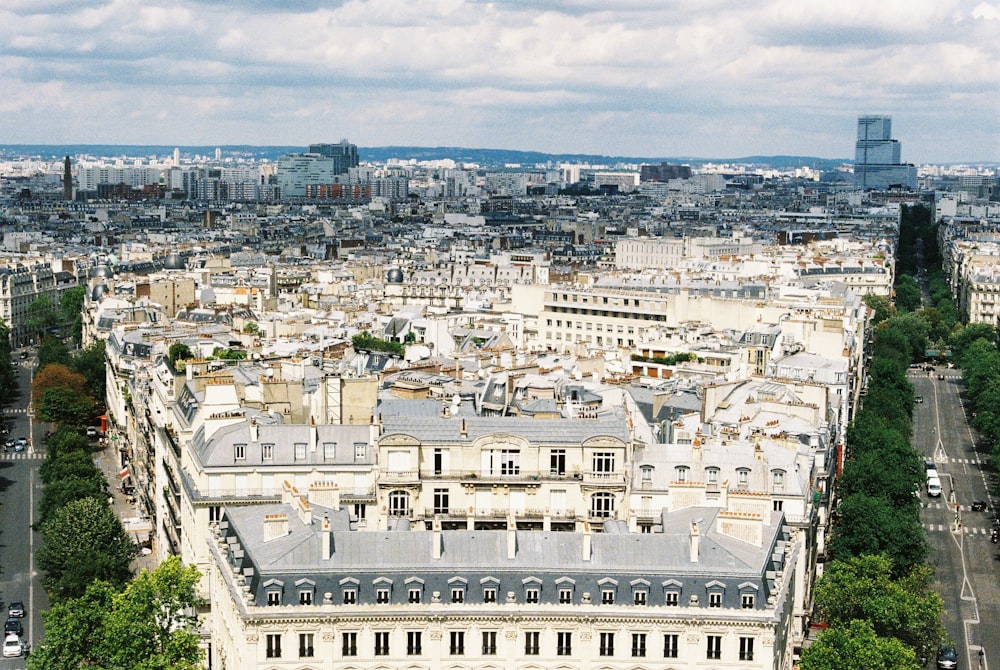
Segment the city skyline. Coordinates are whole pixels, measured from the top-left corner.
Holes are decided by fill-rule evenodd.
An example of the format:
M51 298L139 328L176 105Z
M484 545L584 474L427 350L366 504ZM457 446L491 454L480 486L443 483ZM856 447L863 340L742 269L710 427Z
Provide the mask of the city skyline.
M1000 61L1000 3L980 1L805 4L792 2L700 3L696 6L635 0L609 10L602 3L557 1L541 9L519 1L484 3L454 0L415 4L300 0L275 6L260 2L97 2L14 2L0 10L0 36L4 41L0 143L214 144L301 145L347 137L360 146L463 146L564 153L679 156L811 155L832 158L850 156L858 115L891 115L907 163L996 161L1000 156L1000 81L992 64Z

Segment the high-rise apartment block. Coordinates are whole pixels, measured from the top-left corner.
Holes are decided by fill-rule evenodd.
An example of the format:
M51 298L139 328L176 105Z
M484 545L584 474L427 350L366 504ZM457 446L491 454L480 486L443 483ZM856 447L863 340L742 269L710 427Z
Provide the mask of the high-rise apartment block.
M901 150L899 141L891 138L891 117L873 115L859 117L855 155L855 185L863 190L888 188L892 186L900 186L911 189L916 189L916 166L900 163Z
M318 154L333 159L334 163L334 174L346 174L350 168L359 166L358 150L356 145L349 143L346 139L342 139L340 143L334 144L311 144L309 148L309 153Z

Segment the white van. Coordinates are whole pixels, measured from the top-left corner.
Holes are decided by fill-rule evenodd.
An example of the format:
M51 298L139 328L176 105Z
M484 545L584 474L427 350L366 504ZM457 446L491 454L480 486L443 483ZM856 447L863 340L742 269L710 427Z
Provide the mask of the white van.
M941 495L942 491L941 483L939 478L935 476L931 477L928 477L927 484L927 491L929 496L934 497L938 497Z

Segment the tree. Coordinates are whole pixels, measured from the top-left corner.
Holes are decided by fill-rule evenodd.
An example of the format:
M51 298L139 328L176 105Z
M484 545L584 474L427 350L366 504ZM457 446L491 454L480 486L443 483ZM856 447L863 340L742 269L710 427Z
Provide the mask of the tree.
M45 623L45 636L27 661L28 670L62 670L66 668L102 668L106 670L184 670L202 667L203 654L198 645L197 620L191 613L199 602L194 588L201 576L194 566L182 566L178 557L170 557L153 571L144 571L122 590L107 582L98 580L90 584L82 596L54 604L43 616Z
M106 361L105 346L102 341L98 341L85 348L78 351L73 358L72 368L85 378L88 386L90 395L94 398L99 406L103 407L106 397Z
M839 484L841 495L845 497L858 494L885 499L897 508L914 506L916 502L913 492L919 488L922 480L923 468L918 456L910 447L902 452L887 452L876 450L872 450L852 457L845 467Z
M171 365L176 368L176 362L180 360L187 360L193 358L194 354L188 345L181 342L176 342L169 347L168 352L168 359Z
M892 561L886 555L867 555L831 563L817 584L814 595L815 610L827 624L835 627L848 625L856 619L868 622L878 636L896 638L917 652L918 657L928 658L945 637L940 621L944 607L942 598L932 590L933 571L930 566L923 564L915 566L909 573L899 579L893 579Z
M4 321L0 318L0 405L5 405L17 399L18 385L18 375L13 362L10 345L10 329Z
M44 487L39 505L39 518L42 523L56 511L70 502L91 498L104 502L108 496L107 481L99 472L95 476L66 476L47 483Z
M891 559L895 576L904 575L926 559L927 548L925 535L919 520L919 514L916 508L898 508L885 498L854 494L843 499L837 507L835 523L830 542L830 555L836 560L845 561L859 555L884 553Z
M84 426L89 424L95 415L96 406L94 400L87 395L83 395L67 387L49 388L43 393L35 408L38 417L45 421L54 422L74 426Z
M982 339L991 344L997 342L997 337L995 329L992 325L984 323L970 323L956 330L949 338L949 344L951 348L953 357L956 361L960 361L970 345L977 340Z
M916 281L912 276L906 275L902 275L897 278L895 289L895 303L897 308L902 311L909 312L919 309L922 303L922 296L921 291Z
M105 620L105 633L101 647L107 668L126 670L194 670L201 667L202 653L199 647L198 622L193 610L200 602L195 589L201 575L193 565L184 566L178 557L172 555L153 571L143 571L115 600L113 608Z
M137 547L124 530L120 521L104 500L84 498L70 502L54 511L40 526L44 542L37 553L38 565L45 573L42 582L51 600L56 601L79 597L84 594L88 585L97 578L114 584L123 583L131 577L130 563L138 553Z
M59 323L59 316L56 307L48 296L42 295L30 303L25 310L24 329L33 336L38 337L49 333L54 329L58 329Z
M891 302L887 297L874 294L868 294L863 297L863 301L866 306L873 310L874 314L872 321L874 325L882 322L895 315L895 309Z
M66 345L61 338L49 335L43 337L38 349L38 369L40 370L49 364L56 363L64 365L68 367L72 365L72 357Z
M845 626L831 628L821 633L818 639L809 646L803 649L799 665L800 670L844 670L848 668L852 670L917 670L922 667L914 651L895 638L878 636L868 621L853 621Z
M44 460L39 470L41 481L46 485L64 479L74 477L85 478L98 477L105 482L103 473L99 470L88 452L81 450L68 451L55 454L50 453L49 457Z
M45 468L49 461L57 461L65 455L76 452L86 455L89 461L92 446L88 439L79 432L78 426L61 425L47 438L47 453L48 457L41 467Z
M111 609L116 590L110 583L98 580L89 584L81 597L53 603L50 609L41 613L46 628L44 638L35 648L26 663L28 670L62 670L66 668L96 668L104 666L103 660L98 655L101 649L99 642L104 639L104 618Z
M60 297L59 309L64 329L68 331L77 347L82 344L82 316L86 293L86 286L76 286L63 292Z
M61 363L50 363L41 368L32 380L32 402L37 405L46 391L55 388L67 388L75 393L89 395L89 387L87 378Z

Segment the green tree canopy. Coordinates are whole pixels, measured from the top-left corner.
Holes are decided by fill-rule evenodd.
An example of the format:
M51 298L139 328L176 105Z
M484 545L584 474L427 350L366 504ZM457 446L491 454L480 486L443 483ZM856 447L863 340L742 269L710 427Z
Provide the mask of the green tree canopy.
M18 375L11 353L10 339L11 333L10 329L4 321L0 318L0 405L6 405L18 399L18 392L19 388Z
M38 361L37 365L39 370L52 363L61 364L71 368L72 365L72 357L66 345L61 338L49 334L43 337L41 343L38 348Z
M80 350L73 356L72 368L86 379L90 395L94 398L99 408L104 406L106 395L106 362L105 345L103 341L98 341Z
M922 667L918 660L915 651L895 638L878 636L868 621L852 621L847 626L831 628L821 633L818 639L809 646L803 649L799 665L800 670L917 670Z
M909 573L898 579L894 579L891 560L886 555L866 555L831 563L817 584L814 595L815 610L827 624L836 627L848 626L854 619L869 622L878 636L896 638L917 652L918 657L929 658L944 638L944 632L940 622L944 607L942 598L931 589L934 571L927 564L916 565Z
M92 581L99 578L112 583L123 583L131 577L130 563L138 551L136 545L125 532L120 521L104 500L84 498L72 501L55 510L40 526L44 542L37 553L38 565L45 574L42 582L52 601L80 597Z
M860 494L854 494L843 499L838 506L830 544L830 554L836 560L845 561L859 555L884 553L892 559L894 574L898 576L907 574L917 565L925 561L927 550L926 540L917 508L896 507L888 499Z
M176 366L177 361L190 359L194 357L194 355L191 349L187 344L180 342L176 342L168 348L168 359L171 365L172 366Z
M104 637L104 618L110 610L117 591L110 583L98 580L89 584L82 596L52 603L50 610L41 613L46 628L44 638L35 648L26 663L28 670L63 670L69 668L97 668L106 667L99 655L101 648L100 642Z
M48 296L42 295L30 303L25 310L24 329L36 337L48 334L59 326L59 314L54 303Z
M897 278L895 289L895 303L897 308L902 311L911 312L920 308L922 303L922 296L920 288L913 276L903 275Z
M79 347L82 341L82 316L86 293L86 286L76 286L63 292L60 297L59 312L64 327L73 339L75 345Z
M868 294L863 297L863 301L866 306L873 310L874 314L872 320L873 324L878 324L895 315L895 309L888 297L872 294Z
M961 361L966 351L973 342L982 339L992 345L997 342L997 336L995 328L991 325L983 323L972 323L961 327L951 334L949 341L953 357L956 361Z
M96 408L94 400L87 395L83 395L67 387L58 387L48 389L43 393L35 409L41 420L75 426L87 426L95 416Z

